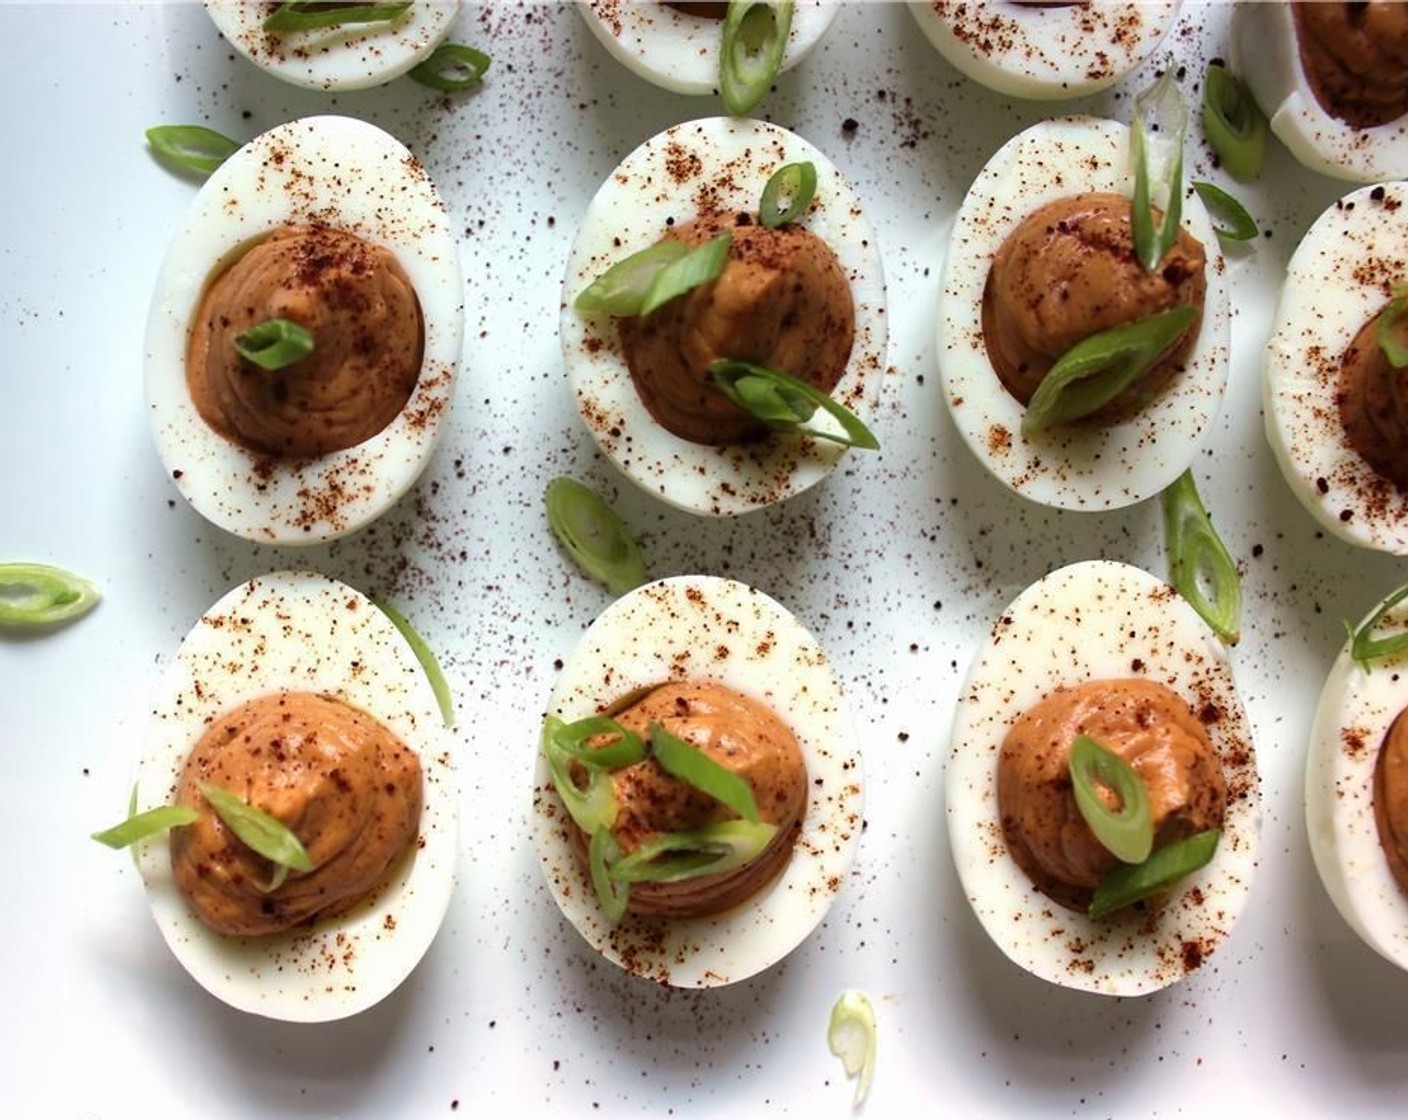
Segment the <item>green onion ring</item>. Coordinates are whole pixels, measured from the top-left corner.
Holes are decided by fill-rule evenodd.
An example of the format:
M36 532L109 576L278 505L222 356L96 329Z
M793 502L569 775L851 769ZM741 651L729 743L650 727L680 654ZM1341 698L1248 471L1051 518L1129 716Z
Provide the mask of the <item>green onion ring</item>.
M583 766L587 783L585 790L577 785L572 770L573 758L559 747L556 741L559 729L565 723L558 717L549 715L545 720L541 740L541 746L554 785L566 809L579 829L589 837L599 827L609 827L614 824L620 809L609 773L597 767Z
M709 369L716 385L733 403L772 428L792 434L827 440L840 444L874 451L880 447L877 438L855 414L810 383L779 370L742 361L725 359L713 362ZM808 424L818 407L840 424L841 430Z
M1131 212L1131 227L1137 257L1146 272L1154 272L1178 237L1181 222L1183 149L1187 122L1186 106L1173 78L1173 69L1168 69L1156 83L1136 97L1131 142L1135 179ZM1166 183L1168 196L1166 209L1158 229L1154 229L1154 210L1151 198L1153 180ZM1156 143L1154 138L1156 131L1162 139Z
M1041 380L1024 413L1021 429L1024 436L1075 421L1095 412L1116 398L1158 359L1191 326L1196 314L1193 307L1185 305L1141 318L1084 339L1062 355Z
M1087 911L1089 918L1098 919L1165 889L1182 878L1206 866L1213 859L1221 834L1220 829L1211 829L1159 849L1146 860L1136 865L1117 867L1106 873L1095 890Z
M605 714L582 718L569 724L559 720L551 731L555 746L565 754L587 766L605 770L614 770L643 761L647 755L646 745L637 734ZM605 735L616 735L616 741L607 745L595 747L588 745L588 740Z
M201 782L198 788L219 818L241 842L259 855L278 865L305 872L314 869L311 860L297 836L278 819L254 807L234 794L208 782Z
M763 190L759 207L759 221L764 228L773 229L796 220L810 205L815 195L817 183L816 167L810 160L784 165L772 174Z
M620 846L606 825L600 825L592 832L588 847L588 863L590 878L599 903L607 918L614 924L619 922L625 915L629 902L631 888L629 883L615 880L611 873L621 857Z
M556 538L578 566L589 575L603 582L615 595L622 595L645 582L647 578L645 564L638 545L621 519L595 491L566 476L559 476L550 481L545 491L545 504L549 525Z
M1376 340L1389 363L1396 368L1408 367L1408 347L1392 334L1408 312L1408 286L1394 286L1392 300L1379 315L1376 322Z
M199 818L199 813L193 808L183 805L164 805L139 813L134 812L134 803L129 805L129 814L123 822L105 830L91 834L91 838L113 849L122 849L152 836L192 823Z
M277 371L302 359L314 351L314 340L312 334L299 324L287 319L275 318L254 325L235 338L234 347L240 356L266 370Z
M425 673L437 702L445 728L454 729L456 720L453 699L448 682L434 653L404 615L383 600L373 600L374 604L395 626L408 643Z
M91 610L99 601L100 593L93 582L61 568L46 564L27 562L0 563L0 628L34 628L47 626L77 618Z
M1077 808L1099 842L1114 856L1126 864L1139 864L1148 858L1153 846L1154 829L1147 791L1142 780L1124 758L1081 733L1072 744L1068 766ZM1113 790L1119 801L1119 808L1111 809L1100 794L1098 786Z
M1222 66L1210 65L1205 75L1202 106L1202 119L1204 131L1218 158L1219 164L1236 179L1246 181L1257 178L1264 160L1268 123L1246 84Z
M1372 632L1394 608L1408 597L1408 584L1404 584L1383 601L1375 612L1357 631L1353 632L1350 645L1352 659L1369 672L1372 662L1399 653L1408 648L1408 631L1402 631L1389 637L1375 638Z
M730 820L693 830L662 834L623 857L610 868L610 876L619 882L636 883L650 882L669 883L732 871L753 861L767 849L779 829L774 824L736 820Z
M652 723L649 732L650 745L656 761L670 775L719 801L748 822L757 823L759 818L755 795L747 780L729 770L689 742L671 733L658 723Z
M781 66L790 32L794 4L790 1L771 3L755 0L731 0L724 22L720 55L720 91L726 110L732 116L746 116L758 105L768 92Z
M1208 209L1225 220L1229 224L1216 227L1216 232L1220 238L1232 241L1247 241L1257 236L1258 230L1256 222L1242 204L1234 196L1212 183L1204 181L1194 181L1192 185Z
M267 32L284 32L317 29L353 24L390 22L411 8L412 0L399 0L387 3L358 3L330 4L320 0L287 0L264 20L262 27Z
M641 306L639 314L645 316L674 299L696 288L712 282L718 278L725 266L732 240L732 233L726 230L702 245L695 247L677 260L670 262L656 274Z
M428 58L408 71L408 76L420 84L441 92L454 93L471 90L480 84L491 63L490 56L468 45L457 43L443 43L438 45Z
M859 1075L852 1107L857 1109L867 1097L873 1074L876 1055L876 1024L873 1006L865 993L847 989L834 1003L829 1016L827 1038L831 1053L841 1059L847 1078Z
M160 159L180 168L207 175L215 170L240 147L239 143L211 129L196 125L166 125L151 127L144 132L148 144Z
M655 278L666 265L679 260L689 253L689 247L682 241L664 240L628 256L611 267L580 293L573 302L573 307L586 312L604 312L614 316L638 315Z
M1170 582L1219 636L1230 645L1235 645L1240 637L1241 593L1240 577L1236 565L1214 528L1199 495L1190 468L1163 491L1161 497L1170 567Z

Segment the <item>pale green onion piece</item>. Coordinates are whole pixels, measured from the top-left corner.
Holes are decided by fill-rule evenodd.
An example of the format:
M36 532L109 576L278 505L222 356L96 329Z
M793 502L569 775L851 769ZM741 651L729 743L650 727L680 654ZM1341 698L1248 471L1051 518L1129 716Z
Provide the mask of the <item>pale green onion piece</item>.
M1235 564L1213 526L1199 494L1190 468L1162 492L1161 499L1169 558L1170 582L1219 636L1229 644L1236 644L1240 636L1241 592L1240 577Z
M1396 368L1408 367L1408 347L1394 333L1408 313L1408 286L1394 286L1392 300L1378 317L1376 324L1376 339L1388 362Z
M1267 121L1246 84L1222 66L1212 65L1207 70L1204 81L1202 109L1202 119L1204 131L1218 158L1219 164L1236 179L1244 181L1256 178L1262 166L1268 129Z
M631 887L629 883L620 882L612 878L611 871L621 857L620 847L608 828L603 825L597 827L591 835L588 848L588 862L590 878L599 903L606 917L614 924L623 918L628 907Z
M1197 312L1190 306L1181 306L1132 321L1084 339L1062 355L1043 378L1024 413L1021 429L1025 436L1086 417L1113 401L1159 358L1190 326Z
M198 787L217 815L242 843L261 856L278 865L305 872L314 869L311 860L297 836L278 819L254 807L234 794L210 783L202 782Z
M437 702L445 728L454 729L456 720L453 699L448 682L434 653L404 615L384 601L372 600L375 604L395 626L408 643L425 673Z
M1071 749L1068 766L1077 808L1101 845L1118 859L1127 864L1138 864L1147 859L1152 849L1154 834L1153 821L1146 788L1136 772L1123 758L1086 735L1076 735ZM1113 808L1107 804L1101 789L1113 792L1118 804Z
M1232 241L1245 241L1256 237L1258 230L1256 222L1242 204L1232 195L1214 184L1204 181L1194 181L1192 185L1208 209L1228 224L1216 226L1216 232L1220 238Z
M1159 849L1146 860L1136 865L1117 867L1106 873L1095 890L1087 911L1090 918L1097 919L1142 900L1167 888L1177 881L1207 865L1215 853L1221 834L1220 829L1211 829Z
M623 882L675 882L733 871L753 861L769 846L777 832L777 825L739 820L731 820L688 831L661 834L623 857L610 868L611 878Z
M174 828L187 825L198 819L199 815L195 809L182 805L167 805L154 808L141 813L135 813L135 800L129 803L129 816L121 823L105 830L91 834L91 838L113 849L121 849Z
M683 242L665 239L619 261L594 281L577 296L573 305L579 310L589 312L605 312L614 316L626 316L639 314L652 283L663 268L688 254L690 248Z
M551 715L546 718L541 739L541 746L555 787L566 809L579 829L589 836L602 826L609 827L615 823L619 808L610 774L597 767L585 766L586 788L577 786L572 769L573 757L560 748L556 740L565 721Z
M1357 631L1353 632L1351 640L1351 657L1368 672L1373 661L1399 653L1408 648L1408 631L1401 631L1390 636L1376 638L1373 631L1393 609L1408 597L1408 585L1403 585L1382 602L1378 609Z
M273 32L284 32L317 29L353 24L391 22L410 8L412 0L400 0L388 3L367 3L363 2L329 3L324 0L287 0L263 21L263 30Z
M1145 272L1154 272L1177 238L1181 222L1183 149L1187 123L1186 106L1170 69L1151 87L1136 96L1131 141L1135 178L1131 216L1131 225L1136 254ZM1165 192L1167 199L1161 224L1154 229L1154 195Z
M673 734L656 722L650 726L649 741L655 759L665 771L677 779L714 798L746 820L755 824L759 818L754 792L746 779L728 769L689 742Z
M829 1048L834 1055L841 1059L847 1078L859 1076L853 1103L853 1107L859 1107L867 1097L873 1074L877 1047L876 1023L873 1006L865 993L848 989L834 1002L829 1018L827 1035Z
M704 244L694 248L677 260L669 263L656 274L641 306L639 314L645 316L674 299L696 288L712 282L717 279L725 267L732 239L731 232L725 231Z
M420 84L441 92L455 93L468 91L478 86L491 63L490 56L468 45L457 43L441 43L428 58L408 71L408 76Z
M737 360L720 360L711 364L710 373L719 389L735 404L772 428L793 434L826 440L871 451L879 448L878 440L858 417L828 395L805 381L778 370ZM810 422L818 407L834 419L841 428L814 425Z
M240 147L239 143L209 128L195 125L165 125L146 129L145 136L149 145L159 158L182 169L207 175L215 170Z
M614 770L643 761L647 755L646 745L637 734L605 714L583 718L568 724L559 720L552 730L555 746L564 753L588 766L606 770ZM616 741L600 746L589 746L588 740L602 736L614 736Z
M746 116L758 105L768 92L780 68L788 41L794 5L791 1L770 3L753 0L731 0L724 22L720 55L720 91L726 109L732 116Z
M759 220L763 227L773 229L796 220L810 205L816 193L817 175L815 166L810 160L783 165L770 177L762 193L759 209Z
M46 564L26 562L0 563L0 628L42 627L74 619L86 613L101 599L97 586L89 580L60 568Z
M545 503L549 524L555 536L574 561L589 575L603 582L615 595L622 595L646 581L645 563L637 543L621 519L595 491L566 476L558 476L550 481L545 491Z
M266 370L275 371L286 367L304 358L314 350L314 339L311 333L299 324L287 319L275 318L254 325L234 338L234 348L241 356Z

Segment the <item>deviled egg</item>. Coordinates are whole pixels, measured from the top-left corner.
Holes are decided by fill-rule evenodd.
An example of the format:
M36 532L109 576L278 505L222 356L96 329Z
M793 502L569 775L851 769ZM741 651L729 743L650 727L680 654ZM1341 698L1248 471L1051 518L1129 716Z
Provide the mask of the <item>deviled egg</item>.
M411 647L388 616L352 587L308 572L279 572L244 583L219 600L188 633L163 677L138 778L138 809L176 801L203 809L199 819L164 838L141 841L136 854L156 922L173 953L201 987L235 1008L276 1019L311 1022L337 1019L365 1010L393 991L419 962L443 921L454 883L458 798L450 747L434 692ZM188 787L198 776L282 820L304 842L314 867L274 881L275 868L234 839ZM341 752L369 727L378 736L373 757L341 755L336 782L318 774L316 760ZM408 820L407 842L384 869L375 863L377 849ZM203 844L213 853L188 875L188 856ZM324 708L341 708L345 715L323 729L317 722ZM286 927L257 936L218 932L222 929ZM363 881L356 895L338 895L350 878ZM262 703L266 716L246 722L246 714Z
M153 432L163 464L183 496L212 523L249 540L282 544L316 544L352 532L386 511L413 485L430 459L452 401L463 336L463 293L457 245L442 202L424 169L405 147L376 126L345 117L313 117L275 127L237 150L203 185L168 250L156 282L146 333L145 386ZM291 354L252 354L249 341L269 326L304 334L302 349Z
M710 357L769 362L758 353L791 353L808 362L845 330L851 342L838 356L830 397L864 419L876 410L884 376L887 330L883 271L878 247L855 194L835 166L812 144L783 128L755 120L709 118L670 127L631 152L605 181L586 211L566 265L560 333L565 363L582 419L600 448L631 480L677 508L709 515L733 515L786 499L819 482L837 465L846 448L823 439L776 434L757 437L733 426L743 416L715 387L693 385ZM696 231L716 227L734 236L723 275L649 315L616 319L604 311L582 311L574 301L609 268L688 225ZM784 233L806 243L828 283L833 275L852 311L846 316L808 302L800 314L793 287L744 234ZM816 169L816 191L808 208L784 231L762 229L757 220L762 193L775 171L806 162ZM631 319L639 321L653 371L669 364L688 391L669 390L669 398L686 397L687 409L652 388L645 401L624 340ZM655 328L681 308L709 319L677 343L659 335ZM696 420L726 423L722 436L695 429Z
M1228 935L1247 898L1255 865L1260 822L1259 786L1251 737L1223 644L1173 588L1142 570L1112 561L1089 561L1058 569L1030 586L1005 610L973 660L956 706L946 780L948 832L955 865L969 902L994 943L1013 961L1040 978L1062 986L1109 995L1137 995L1163 988L1198 968ZM1148 786L1156 817L1161 799L1170 811L1162 826L1208 827L1183 818L1197 811L1201 795L1193 783L1203 766L1184 744L1199 738L1221 769L1215 792L1221 833L1211 862L1149 899L1095 919L1082 908L1088 889L1058 890L1031 877L1009 843L1009 828L1027 816L1000 787L1009 782L1003 755L1012 751L1011 737L1031 732L1024 719L1062 697L1076 697L1084 709L1075 729L1094 738L1118 733L1111 722L1132 715L1129 750L1146 751L1164 791ZM1059 849L1076 854L1098 843L1075 811L1069 778L1060 773L1034 792L1064 798ZM1117 684L1122 695L1092 701L1086 690L1094 685ZM1167 703L1170 723L1153 718ZM1179 838L1155 836L1157 846ZM1142 777L1144 762L1131 758Z
M616 713L669 692L666 712L653 717L669 723L681 712L704 721L684 735L727 755L731 733L722 723L713 696L733 694L726 706L763 707L801 749L803 814L777 838L791 845L779 866L749 879L746 897L726 896L723 909L696 916L672 916L695 910L698 899L649 895L646 917L629 910L618 922L603 909L589 874L585 839L562 800L542 753L535 774L533 825L537 849L550 890L564 915L594 949L632 974L677 987L715 987L740 981L774 964L805 939L829 909L853 862L862 826L862 777L857 739L840 685L815 639L789 611L764 594L741 583L708 576L684 576L649 583L619 599L593 623L567 661L547 703L548 718L571 723L588 717ZM627 802L644 777L629 776L611 787L619 819L638 816ZM768 818L772 792L758 792L759 807ZM642 885L690 887L687 880Z

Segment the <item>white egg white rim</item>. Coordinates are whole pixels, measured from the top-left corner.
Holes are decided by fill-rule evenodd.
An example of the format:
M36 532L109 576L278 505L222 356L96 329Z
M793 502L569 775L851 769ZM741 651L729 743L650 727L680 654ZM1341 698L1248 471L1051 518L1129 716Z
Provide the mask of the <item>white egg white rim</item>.
M460 9L460 0L416 0L403 15L387 23L356 24L280 33L265 32L262 24L269 14L264 4L248 0L204 0L207 12L225 39L253 64L281 80L300 87L319 90L357 90L382 85L406 73L428 57L447 34Z
M429 460L449 412L463 341L463 287L457 246L444 206L423 168L403 145L376 126L348 117L324 116L299 119L269 130L242 147L204 182L168 249L156 281L145 338L145 387L151 424L161 461L181 493L200 514L225 530L249 540L286 545L319 544L357 530L390 508L417 480ZM414 286L424 321L424 353L418 383L398 417L377 435L352 448L308 460L275 459L248 451L218 434L198 415L187 386L185 366L188 335L207 284L236 251L286 223L330 224L392 251Z
M1248 897L1255 866L1260 827L1260 799L1250 730L1224 646L1173 588L1138 567L1097 559L1060 568L1025 589L1003 613L971 663L955 710L945 786L949 841L958 875L978 921L1006 956L1035 976L1066 988L1127 997L1157 991L1182 978L1183 943L1193 941L1206 953L1229 934ZM1212 862L1174 887L1154 918L1128 910L1097 921L1050 901L1036 889L1005 848L997 799L997 764L1003 740L1019 716L1057 688L1093 680L1134 677L1163 683L1197 709L1203 698L1217 705L1222 717L1207 728L1226 769L1230 755L1244 753L1253 781L1247 798L1228 798L1222 838ZM1135 629L1142 635L1137 653L1127 646ZM1041 634L1019 634L1040 617ZM1156 615L1142 624L1140 611Z
M1408 253L1401 249L1408 237L1408 185L1400 182L1357 188L1332 205L1310 226L1288 264L1263 361L1262 386L1266 436L1290 489L1320 525L1339 538L1353 544L1398 555L1408 555L1408 496L1381 475L1349 444L1336 403L1339 360L1362 327L1386 305L1388 298L1377 284L1357 278L1358 269L1346 267L1351 260L1382 259L1396 246L1401 277L1408 282ZM1371 197L1378 190L1400 205L1395 213Z
M1206 295L1201 328L1184 370L1157 398L1124 422L1104 427L1064 427L1024 437L1020 428L1025 408L1002 386L982 341L982 296L991 264L1000 246L1026 216L1051 202L1090 190L1132 196L1134 179L1129 160L1130 128L1120 123L1092 117L1071 117L1039 122L1013 137L990 159L969 190L956 216L944 265L938 321L938 357L948 407L963 440L992 475L1014 492L1043 505L1072 510L1112 510L1134 504L1162 491L1190 466L1205 435L1220 409L1227 385L1230 326L1226 266L1211 219L1197 194L1185 182L1182 223L1206 250ZM1051 151L1057 150L1070 173L1053 173Z
M1368 946L1401 969L1408 970L1408 898L1393 876L1379 843L1373 804L1374 771L1379 749L1391 724L1408 703L1408 652L1374 661L1368 671L1353 660L1350 641L1345 642L1330 670L1314 716L1305 776L1305 810L1311 853L1323 885L1343 918ZM1408 628L1408 607L1399 604L1375 628L1380 633Z
M656 86L672 92L689 95L710 94L719 88L719 58L722 45L723 21L686 14L663 4L632 0L579 0L577 7L595 37L617 61ZM840 11L840 0L800 0L795 6L779 73L794 67L815 47Z
M808 768L808 805L791 858L776 879L738 906L710 918L626 920L614 927L601 913L585 869L571 846L569 817L563 808L537 743L532 815L535 844L550 891L564 915L593 949L632 974L680 988L715 988L747 979L787 956L823 920L852 865L860 839L863 801L860 746L840 684L816 640L786 608L755 588L719 577L679 576L650 583L617 600L593 623L570 656L549 697L547 711L569 722L608 709L634 693L675 679L714 681L766 704L796 734ZM719 645L728 645L729 656L714 656Z
M388 617L355 589L311 572L284 571L253 579L225 594L189 632L163 676L138 773L139 811L171 802L183 763L211 721L245 701L289 688L337 697L371 714L419 754L423 774L423 807L419 833L410 853L371 896L343 914L270 937L236 937L216 933L195 917L174 881L165 836L138 844L135 854L156 922L169 948L194 979L213 996L241 1011L290 1022L323 1022L352 1016L378 1003L400 985L424 955L443 922L455 882L459 797L450 742L431 686L412 649Z
M697 217L696 178L681 183L666 169L670 151L680 144L717 168L741 161L757 168L756 174L733 173L709 184L721 207L756 211L766 181L777 168L791 162L812 161L817 171L816 202L801 223L830 245L850 283L855 311L855 337L848 367L831 395L866 421L874 421L883 384L887 344L886 291L880 251L855 193L835 165L811 143L781 127L757 120L716 117L681 123L654 136L632 151L606 180L588 205L569 256L563 287L560 333L565 363L583 421L605 455L636 485L679 509L711 516L732 516L795 496L824 479L848 450L828 441L774 435L747 445L717 447L694 443L673 435L652 418L641 401L626 366L615 321L604 313L583 313L571 305L576 296L612 264L660 240L668 217L680 223Z
M1124 8L1140 17L1138 29L1121 28L1118 39L1102 25L1092 31L1090 8L1082 5L1052 8L1034 8L1001 0L986 0L982 4L960 1L911 0L910 8L923 32L937 51L960 73L985 87L1004 95L1039 100L1052 100L1084 96L1105 89L1136 69L1158 46L1177 19L1183 0L1129 3L1101 2L1095 15L1116 18L1111 11ZM953 9L959 9L961 20L985 19L995 33L983 37L982 48L975 46L971 36L961 37L955 32Z

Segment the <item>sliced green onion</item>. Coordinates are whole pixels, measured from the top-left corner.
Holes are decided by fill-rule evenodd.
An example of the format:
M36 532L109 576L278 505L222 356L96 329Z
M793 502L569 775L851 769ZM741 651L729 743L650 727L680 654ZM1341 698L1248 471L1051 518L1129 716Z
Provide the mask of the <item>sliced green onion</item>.
M1131 217L1132 233L1137 256L1145 272L1154 272L1177 238L1181 222L1183 149L1187 123L1186 106L1170 69L1151 87L1136 96L1131 144L1135 175ZM1155 229L1152 196L1156 187L1166 187L1167 199L1161 224Z
M460 43L443 43L436 47L429 57L408 71L408 76L420 84L442 92L465 92L478 86L491 63L490 57L477 49Z
M345 25L392 21L410 8L412 0L400 0L388 3L367 3L363 2L331 3L324 0L286 0L263 22L263 30L271 32L283 32L316 29Z
M565 722L555 716L548 716L544 723L541 745L555 787L566 809L579 829L590 837L600 826L609 827L615 823L619 808L610 774L599 767L585 766L586 788L578 787L572 770L573 758L558 745L557 739Z
M1408 585L1403 585L1382 602L1378 609L1357 631L1353 632L1351 640L1351 657L1368 672L1372 662L1399 653L1408 648L1408 631L1402 631L1387 637L1374 638L1374 630L1392 610L1408 596Z
M1170 582L1227 644L1236 644L1240 635L1241 594L1240 578L1235 564L1213 526L1199 494L1190 468L1162 492L1161 499L1169 558Z
M731 232L725 231L704 244L694 248L678 259L669 263L656 274L641 306L639 315L647 315L672 300L696 288L715 281L724 269L732 239Z
M720 92L727 111L734 116L746 116L758 105L767 93L780 68L786 48L792 20L793 5L791 1L770 3L753 0L731 0L724 22L720 55Z
M737 360L720 360L711 364L710 372L717 386L733 403L776 430L832 441L843 445L872 450L879 448L878 440L858 417L828 395L805 381L778 370ZM842 429L815 426L809 423L819 407L836 421Z
M829 1018L827 1035L829 1048L834 1055L841 1059L847 1078L859 1075L853 1105L858 1108L867 1097L873 1074L876 1055L876 1025L873 1007L866 994L848 989L833 1004Z
M694 830L662 834L623 857L610 868L610 876L617 881L630 883L645 882L669 883L732 871L753 861L768 847L777 831L777 825L739 820L730 820Z
M688 254L690 248L682 241L664 240L629 256L613 265L579 294L572 304L579 310L590 312L605 312L614 316L637 315L656 276L663 268Z
M240 147L239 143L209 128L195 125L165 125L146 129L145 136L152 150L163 160L184 169L207 175L215 170Z
M135 813L135 803L130 803L128 816L123 822L105 830L91 834L91 838L114 849L122 849L147 838L192 823L199 818L199 813L193 808L183 805L165 805L140 813Z
M771 229L793 221L807 210L815 195L817 183L816 167L810 160L783 165L770 177L762 193L759 209L759 219L762 226Z
M1232 241L1247 241L1257 236L1258 230L1256 222L1242 204L1232 195L1214 184L1204 181L1194 181L1192 185L1208 209L1215 215L1223 219L1228 224L1215 227L1220 238Z
M1043 378L1023 415L1022 434L1027 436L1089 416L1116 398L1156 361L1190 326L1196 313L1192 306L1181 306L1132 321L1082 340L1060 357Z
M1215 853L1222 831L1213 828L1157 850L1146 860L1136 865L1117 867L1106 873L1095 890L1088 908L1088 916L1095 920L1135 903L1170 886L1177 881L1207 865Z
M567 724L558 719L551 732L556 747L564 753L588 766L606 770L614 770L643 761L647 754L646 746L639 736L607 715L595 715ZM588 745L588 740L607 735L616 736L616 741L607 745L595 747Z
M1123 758L1086 735L1076 735L1071 749L1068 766L1077 808L1101 845L1125 864L1139 864L1148 858L1153 846L1154 827L1147 791L1142 780ZM1120 804L1112 809L1101 794L1102 788L1113 792Z
M1205 133L1218 158L1220 165L1234 177L1243 181L1254 179L1260 171L1265 151L1268 123L1246 84L1222 66L1211 65L1205 75L1202 108L1202 120Z
M259 855L278 865L305 872L314 869L311 860L297 836L278 819L256 808L237 796L208 782L202 782L198 787L221 821L248 847Z
M1396 368L1408 367L1408 347L1393 333L1408 312L1408 285L1394 287L1392 300L1378 317L1376 324L1376 339L1389 363Z
M453 699L448 682L434 653L404 615L384 601L372 600L396 627L412 649L426 675L435 697L446 728L453 729L456 723Z
M312 334L300 325L288 319L276 318L256 324L236 337L233 347L241 356L266 370L275 371L286 367L302 359L314 350L314 340Z
M718 800L747 821L756 823L759 818L754 792L747 780L726 768L692 744L674 735L657 723L651 723L649 736L651 749L656 760L665 771L677 779Z
M589 575L603 582L614 594L622 595L646 581L645 563L637 543L619 517L595 491L566 476L559 476L550 481L545 492L545 503L549 524L555 536L575 562Z
M76 618L90 611L101 598L95 583L68 571L48 564L24 562L0 563L0 628L42 627Z
M623 918L628 908L631 884L614 880L611 873L621 857L619 845L607 827L603 825L597 827L592 834L588 848L588 864L591 881L599 903L607 918L614 924Z

